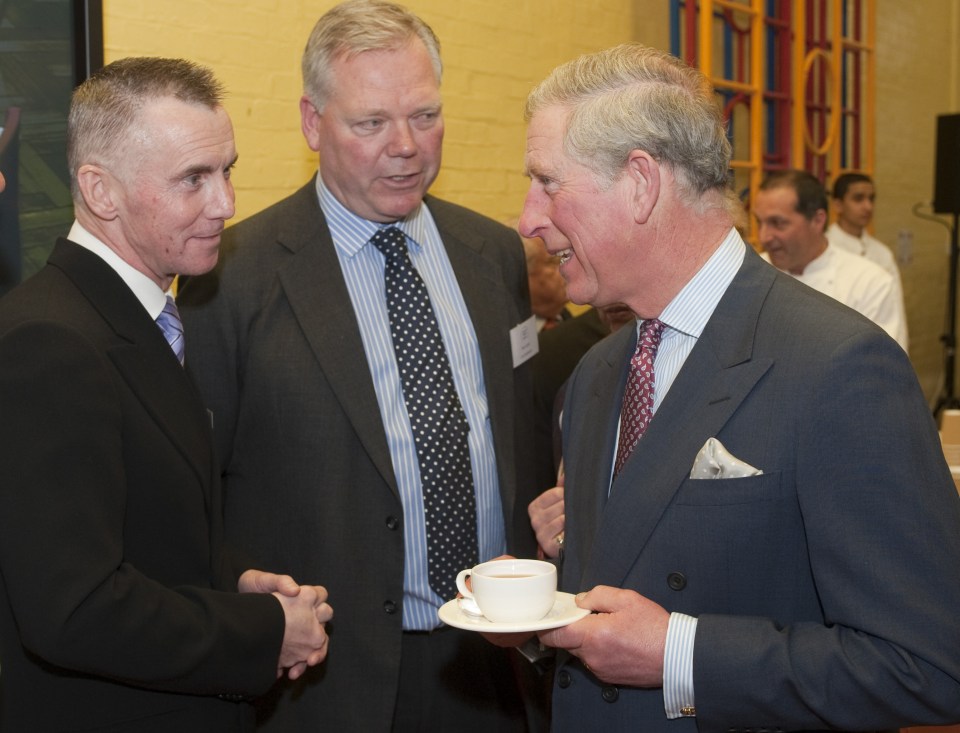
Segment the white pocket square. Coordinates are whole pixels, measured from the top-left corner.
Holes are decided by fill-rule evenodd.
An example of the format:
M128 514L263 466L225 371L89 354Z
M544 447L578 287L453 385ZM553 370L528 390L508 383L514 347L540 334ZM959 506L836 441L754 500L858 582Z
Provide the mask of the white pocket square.
M735 478L761 475L763 471L759 470L735 457L716 438L710 437L699 451L690 474L690 479L712 479Z

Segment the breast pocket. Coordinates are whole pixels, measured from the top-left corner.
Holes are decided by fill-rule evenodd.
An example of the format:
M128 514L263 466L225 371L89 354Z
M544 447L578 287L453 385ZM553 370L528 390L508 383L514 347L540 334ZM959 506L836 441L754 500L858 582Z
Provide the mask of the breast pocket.
M674 502L676 506L722 506L774 501L781 497L782 489L782 473L778 471L754 476L739 478L715 479L686 479L681 485Z

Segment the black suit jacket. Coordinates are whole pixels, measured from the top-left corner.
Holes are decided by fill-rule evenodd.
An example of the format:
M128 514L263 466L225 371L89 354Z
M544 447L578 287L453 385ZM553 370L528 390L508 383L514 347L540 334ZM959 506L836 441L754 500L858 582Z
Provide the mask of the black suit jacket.
M226 231L221 265L210 275L190 280L178 299L192 356L190 366L214 415L216 437L225 475L227 535L259 562L284 569L302 581L326 585L335 612L327 661L284 692L275 710L265 710L271 730L294 730L315 720L333 730L388 731L398 690L404 565L403 512L384 429L356 318L326 222L319 207L314 180L286 199ZM527 277L522 249L515 232L466 209L428 197L427 204L440 232L477 335L489 407L508 542L513 553L532 557L536 545L525 509L533 495L531 452L532 399L528 365L513 369L509 330L529 316Z
M223 554L219 488L208 419L194 387L154 322L117 274L99 257L73 243L59 240L46 268L0 301L0 442L4 454L0 493L0 653L2 696L0 727L4 731L104 730L117 731L232 731L251 719L247 707L216 696L261 694L273 683L284 626L281 606L270 596L236 594L236 575Z
M736 731L826 729L869 730L960 721L960 501L940 449L936 429L905 352L874 324L839 303L777 272L748 249L744 263L717 307L643 437L612 486L609 482L621 399L637 330L624 328L598 344L581 362L569 383L563 418L567 530L562 586L573 593L602 584L636 590L668 609L699 617L693 654L696 718L666 720L662 691L603 685L578 662L566 655L559 663L554 698L555 730ZM699 449L714 436L736 457L763 471L763 475L712 480L689 479Z

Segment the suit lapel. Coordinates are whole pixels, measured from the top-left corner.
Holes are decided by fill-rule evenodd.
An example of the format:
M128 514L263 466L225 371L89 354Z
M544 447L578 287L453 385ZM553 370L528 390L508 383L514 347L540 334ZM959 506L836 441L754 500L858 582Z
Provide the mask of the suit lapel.
M399 496L385 432L357 321L330 233L316 198L315 179L298 191L297 213L291 215L279 235L280 244L294 254L279 270L280 283L318 363L364 447L391 489ZM510 322L509 299L503 291L503 279L495 262L483 256L484 240L464 225L453 207L428 196L427 203L439 231L477 334L495 443L499 466L513 465L513 391L512 370L502 365L511 363L509 329L516 324ZM501 473L501 488L512 497L514 479Z
M66 240L61 240L50 258L50 264L63 271L97 311L117 336L116 342L108 348L108 354L120 374L144 408L196 473L199 481L205 488L205 499L210 503L211 441L209 427L196 389L177 360L160 330L134 295L116 273L96 255Z
M359 328L330 233L317 200L314 179L297 193L299 212L291 214L279 235L279 243L294 254L279 270L279 279L296 318L325 377L371 459L393 492L399 496L385 431Z
M776 274L749 250L744 264L726 292L634 453L611 487L609 496L600 514L592 553L586 563L582 581L584 589L600 583L616 586L622 585L664 512L690 471L697 453L708 438L717 435L772 364L770 359L757 360L752 358L757 323L761 307Z

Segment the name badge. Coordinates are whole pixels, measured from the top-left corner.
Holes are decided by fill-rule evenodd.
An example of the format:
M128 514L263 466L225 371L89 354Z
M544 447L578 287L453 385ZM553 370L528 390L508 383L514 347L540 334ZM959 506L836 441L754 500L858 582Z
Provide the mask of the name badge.
M510 331L510 336L514 369L534 356L539 350L535 315L514 327Z

